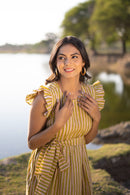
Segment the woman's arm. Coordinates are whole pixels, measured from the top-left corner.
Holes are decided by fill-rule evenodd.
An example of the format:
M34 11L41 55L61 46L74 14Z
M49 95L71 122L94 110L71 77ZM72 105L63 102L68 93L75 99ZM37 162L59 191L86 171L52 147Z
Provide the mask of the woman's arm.
M80 96L79 101L79 106L83 109L89 114L93 121L92 123L92 127L88 133L88 134L85 135L85 141L87 145L90 142L96 137L98 130L99 123L101 118L101 114L99 110L97 102L89 95L85 93L83 96Z
M87 134L83 137L85 137L85 143L87 144L91 142L96 136L98 132L98 130L99 122L93 121L92 126L92 127L88 133L89 134Z
M73 110L73 104L71 99L69 95L68 95L65 103L63 107L60 110L60 103L58 102L56 107L55 114L55 120L54 124L44 130L47 118L42 114L47 111L45 105L46 103L41 93L39 93L35 98L32 105L30 112L29 124L28 133L28 144L29 148L34 150L35 149L40 147L43 146L54 138L56 134L64 125L71 115ZM43 131L41 130L44 129Z

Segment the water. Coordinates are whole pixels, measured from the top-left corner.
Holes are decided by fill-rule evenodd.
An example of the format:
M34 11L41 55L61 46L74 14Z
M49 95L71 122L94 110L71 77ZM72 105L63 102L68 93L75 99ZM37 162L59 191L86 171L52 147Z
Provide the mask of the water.
M105 82L106 83L110 83L110 82L115 84L115 92L118 94L122 94L124 89L123 81L121 77L119 77L121 76L113 73L109 74L105 73L107 72L103 72L98 75L99 80Z
M101 144L97 145L97 144L90 143L86 145L86 148L90 150L93 150L101 148L103 146Z
M105 107L102 111L101 113L102 115L101 121L99 127L99 129L101 129L114 125L123 121L129 121L130 119L130 86L123 83L123 81L120 75L112 73L110 75L104 72L97 75L96 79L100 79L100 80L103 85L105 92Z
M37 89L40 85L44 84L45 79L50 75L50 70L48 64L49 59L49 55L31 54L0 54L0 99L1 97L0 106L0 159L11 156L17 155L26 152L30 151L27 145L27 135L28 121L30 106L25 103L25 98L28 93L32 92L33 89ZM109 75L105 73L101 73L95 80L98 79L102 80L104 86L105 92L106 104L105 108L102 112L102 120L99 128L103 128L108 126L122 120L128 120L128 116L130 116L130 102L129 98L130 90L129 86L125 86L122 81L119 75ZM87 149L94 149L99 147L94 145L89 144Z
M48 55L38 55L16 54L1 54L0 57L0 91L1 89L0 96L1 99L0 104L0 159L3 158L23 153L29 151L27 144L27 130L29 113L30 107L25 102L25 98L26 94L30 93L34 89L38 88L42 84L44 84L45 79L50 73L48 65L47 66L49 57Z

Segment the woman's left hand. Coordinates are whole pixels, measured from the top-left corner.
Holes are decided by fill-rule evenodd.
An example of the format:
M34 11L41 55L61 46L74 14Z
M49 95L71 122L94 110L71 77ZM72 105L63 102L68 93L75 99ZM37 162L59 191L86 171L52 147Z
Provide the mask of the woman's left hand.
M82 93L80 90L80 92L82 95L78 97L79 106L90 115L90 117L94 120L92 121L100 122L101 116L101 114L99 110L97 101L94 99L88 94L86 93Z

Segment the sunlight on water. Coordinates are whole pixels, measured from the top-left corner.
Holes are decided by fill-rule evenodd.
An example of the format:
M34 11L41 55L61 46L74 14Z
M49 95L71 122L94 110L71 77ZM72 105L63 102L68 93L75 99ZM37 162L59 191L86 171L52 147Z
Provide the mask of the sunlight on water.
M90 150L93 150L101 148L103 146L101 144L97 145L97 144L90 143L86 145L86 148Z
M43 55L13 54L0 54L0 65L1 69L0 74L0 88L1 92L0 111L0 148L3 148L0 151L0 159L5 157L14 155L29 151L27 144L27 136L28 118L29 114L30 106L25 103L25 98L27 94L32 92L33 89L37 89L40 85L44 85L45 79L49 76L50 72L48 64L49 56L47 55Z
M115 73L108 74L105 72L103 72L98 75L98 79L101 81L109 83L107 82L114 82L115 84L115 92L119 94L122 94L123 92L123 88L124 88L122 79L121 79L120 75L114 74Z

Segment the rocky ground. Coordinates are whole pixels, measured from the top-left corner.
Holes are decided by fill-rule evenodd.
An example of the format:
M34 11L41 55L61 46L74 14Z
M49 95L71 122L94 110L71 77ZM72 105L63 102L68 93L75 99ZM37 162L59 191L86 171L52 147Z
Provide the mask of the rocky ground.
M109 127L98 132L98 134L94 140L93 143L98 144L118 143L123 143L130 144L130 121L126 121L128 122L122 122L116 125Z
M127 194L130 194L130 121L126 121L128 122L122 122L118 124L102 130L98 132L98 134L94 140L93 143L98 144L103 144L103 147L107 146L106 155L104 155L104 158L98 159L94 165L92 166L97 169L99 168L107 171L115 181L119 182L119 183L127 188L129 193ZM111 158L107 158L107 155L110 151L112 155L113 153L114 155L115 151L124 151L128 146L129 148L129 152L127 153L124 152L119 155L115 155L110 157ZM121 144L122 142L122 146Z

